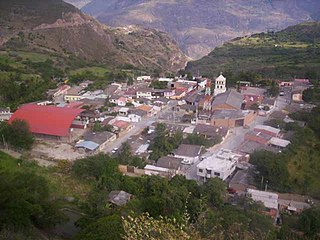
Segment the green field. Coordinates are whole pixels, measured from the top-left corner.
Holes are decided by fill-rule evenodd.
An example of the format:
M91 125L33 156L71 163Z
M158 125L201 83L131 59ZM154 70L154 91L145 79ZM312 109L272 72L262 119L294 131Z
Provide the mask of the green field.
M70 71L69 74L71 75L82 74L88 72L89 72L98 77L102 77L105 76L106 73L110 71L109 69L101 67L84 67L86 68L81 68L74 70Z

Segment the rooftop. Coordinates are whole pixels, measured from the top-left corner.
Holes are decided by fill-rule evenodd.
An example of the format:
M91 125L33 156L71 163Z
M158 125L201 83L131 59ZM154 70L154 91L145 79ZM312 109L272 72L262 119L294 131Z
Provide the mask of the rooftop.
M25 120L29 124L30 130L32 133L49 135L63 137L68 135L71 127L72 123L76 117L80 115L80 113L84 111L84 109L68 108L61 108L53 106L41 106L34 104L27 104L20 107L12 116L9 121L9 124L16 119Z
M270 192L261 191L252 189L248 189L248 193L250 194L252 199L255 201L259 201L263 203L265 207L273 209L278 209L278 194Z
M231 119L242 118L249 114L251 112L248 110L238 110L234 111L226 110L216 110L212 113L211 117L214 119Z
M183 160L182 158L178 158L170 156L165 156L163 157L162 157L158 160L156 165L159 167L170 169L173 169L178 170L180 165Z
M78 142L75 146L77 148L84 148L92 151L96 150L99 146L100 145L96 143L91 141L82 141Z
M242 105L243 99L243 95L233 90L229 90L224 93L217 95L212 103L212 107L218 106L224 104L230 105L231 106L235 108L240 110Z
M201 146L195 145L181 144L174 152L175 155L182 156L191 157L195 157L199 156L201 150Z
M266 90L262 88L250 87L244 87L241 89L241 93L246 95L250 95L263 96Z
M100 145L104 143L114 136L116 134L109 132L108 133L107 131L98 133L90 132L85 134L84 138L86 141L90 141L96 143Z
M217 156L218 155L213 155L213 156L206 158L197 165L197 168L206 169L219 172L223 172L226 171L234 166L237 162L236 160L232 159L232 160Z
M110 202L118 206L121 206L126 205L131 198L132 196L132 194L130 194L124 191L111 191L108 196Z
M262 130L270 132L277 134L279 134L281 130L270 126L264 125L257 125L256 127L255 125L254 131L258 131Z
M284 148L288 146L291 142L287 140L282 139L274 137L272 137L269 142L271 145L278 146Z
M228 129L223 127L217 127L209 125L202 124L197 124L194 130L194 133L201 134L208 136L215 137L215 136L219 136L223 137L227 135L228 131Z

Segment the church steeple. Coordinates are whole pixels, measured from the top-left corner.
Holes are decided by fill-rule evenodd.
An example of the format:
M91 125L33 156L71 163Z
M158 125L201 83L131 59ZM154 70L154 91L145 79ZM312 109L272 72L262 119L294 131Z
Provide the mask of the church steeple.
M226 92L226 78L222 75L222 71L219 76L219 77L216 78L215 83L214 96L215 96L222 93Z

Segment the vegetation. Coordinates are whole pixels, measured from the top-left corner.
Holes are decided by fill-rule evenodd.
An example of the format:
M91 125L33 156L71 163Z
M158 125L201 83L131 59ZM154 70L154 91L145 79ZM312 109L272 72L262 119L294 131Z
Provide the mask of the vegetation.
M197 61L187 63L186 70L195 74L199 71L202 75L210 77L216 77L222 71L227 75L232 75L228 81L234 77L241 81L241 71L245 73L248 72L253 76L258 75L263 79L291 79L295 77L307 78L316 80L320 78L320 71L318 67L319 61L319 47L320 39L318 34L320 26L319 22L310 22L297 25L276 33L265 33L255 34L249 37L237 38L212 51L209 55Z
M152 82L150 85L150 87L157 89L166 89L167 87L167 82L153 81Z
M287 124L283 127L288 130L294 130L295 134L291 143L285 150L278 154L262 151L255 152L251 157L251 161L257 168L259 175L257 178L257 185L260 186L262 175L267 180L270 188L279 191L289 191L303 194L307 194L317 198L320 198L320 181L319 176L320 164L319 159L320 153L319 149L320 143L320 107L315 107L310 113L306 112L299 112L289 115L294 119L307 122L307 126L304 128L299 128L297 125Z
M156 127L155 136L154 140L150 146L150 148L152 151L149 158L153 160L158 160L160 157L168 155L170 153L179 146L183 139L182 133L178 132L172 135L171 136L169 132L166 128L166 125L162 123L158 123Z
M21 120L15 120L10 124L5 124L7 123L0 124L0 135L5 146L8 145L16 149L23 150L30 150L33 144L34 140L32 133L30 132L28 124L25 121Z
M207 139L202 135L198 134L194 133L196 134L189 134L183 141L183 143L192 145L196 145L203 146L207 148L214 146L214 145L219 143L222 141L221 137L217 137L214 139Z
M64 218L60 211L58 211L58 204L50 199L51 186L45 177L34 171L37 167L32 163L20 160L14 159L5 154L0 152L0 209L1 214L0 223L0 232L9 236L15 235L14 232L20 232L28 235L32 233L31 229L34 226L41 229L50 227L64 220Z

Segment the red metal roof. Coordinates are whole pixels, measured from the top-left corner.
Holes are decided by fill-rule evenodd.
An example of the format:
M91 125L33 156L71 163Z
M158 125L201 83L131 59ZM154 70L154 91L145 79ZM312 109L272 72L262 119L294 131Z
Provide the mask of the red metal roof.
M69 135L69 130L73 121L84 109L66 108L61 108L53 106L39 106L35 104L27 104L19 108L12 116L9 121L9 123L16 119L25 120L29 124L31 133L43 134L62 137Z

